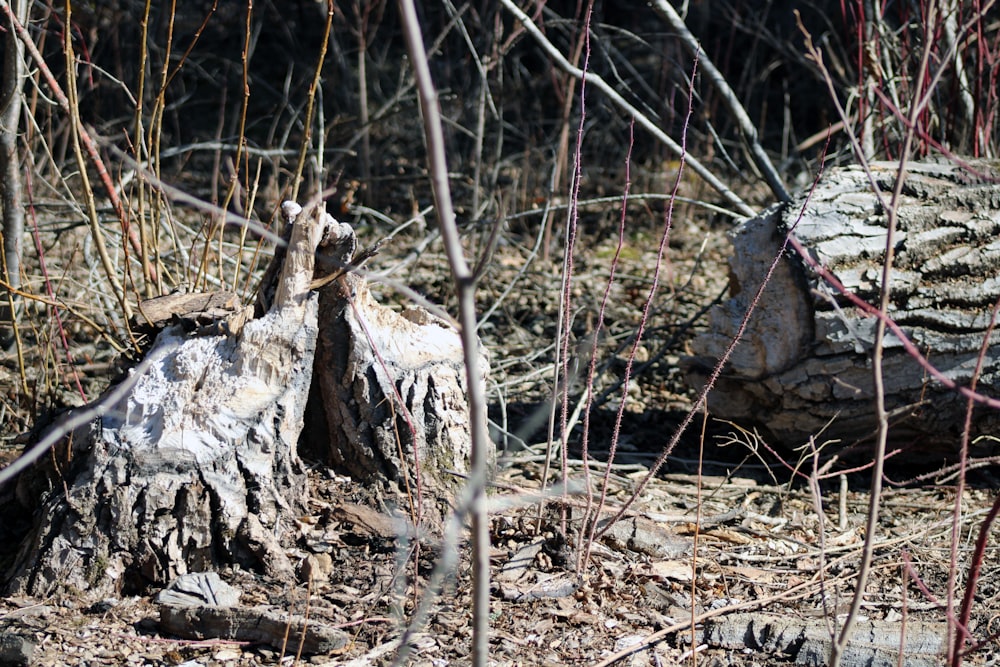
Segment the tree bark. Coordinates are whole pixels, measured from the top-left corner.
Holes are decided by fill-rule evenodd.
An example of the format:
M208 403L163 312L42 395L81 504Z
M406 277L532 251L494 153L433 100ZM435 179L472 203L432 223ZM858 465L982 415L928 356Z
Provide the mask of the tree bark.
M708 400L714 416L759 428L773 442L796 446L815 436L818 443L840 440L843 445L869 438L876 429L870 362L876 322L841 296L794 252L786 252L749 322L749 326ZM977 161L973 171L946 164L910 164L900 207L890 314L932 364L957 383L969 386L1000 289L1000 190L996 166ZM688 360L688 378L700 386L734 335L789 229L816 261L834 274L847 288L870 303L877 303L885 240L885 217L861 168L832 171L812 194L803 212L804 196L786 206L777 206L740 225L732 234L730 298L710 312L708 330L693 341L694 357ZM930 377L891 334L886 339L885 374L892 443L935 455L956 453L968 401ZM977 391L996 397L1000 388L1000 332L991 332ZM978 407L974 415L974 435L992 431L1000 422L997 411ZM872 168L882 192L891 192L896 176L895 163L876 163Z
M24 224L24 208L22 198L21 167L17 147L19 124L22 108L22 85L26 66L23 57L24 47L9 25L5 25L6 33L4 38L3 77L0 83L0 199L3 211L2 238L2 260L0 275L12 291L21 287L21 263L23 248ZM12 341L19 308L19 298L14 292L3 289L0 293L0 348L4 348ZM29 0L14 0L10 3L12 13L22 25L26 23L29 5Z
M274 283L262 286L262 316L246 321L252 307L241 308L231 294L174 295L145 302L139 311L151 327L175 321L159 333L147 355L148 368L109 414L70 436L47 469L36 468L19 477L15 495L23 509L34 508L44 498L28 537L23 541L7 583L9 593L43 595L62 588L107 596L166 584L180 575L237 565L282 578L294 576L281 542L306 507L309 487L296 449L301 443L359 481L379 509L400 508L424 529L439 529L468 473L471 442L461 341L454 327L417 307L398 313L375 302L363 277L354 272L367 256L355 258L355 231L316 208L306 215L296 203L283 206L292 232ZM0 511L10 516L9 494L0 496Z
M321 250L320 272L332 274L317 281L328 283L320 289L315 389L329 429L328 462L361 483L371 492L377 505L387 509L395 507L426 528L437 531L463 484L470 465L471 435L461 340L455 327L420 307L409 307L400 312L376 303L363 276L337 268L350 265L357 242L349 225L341 224L326 240ZM479 367L488 368L485 359Z

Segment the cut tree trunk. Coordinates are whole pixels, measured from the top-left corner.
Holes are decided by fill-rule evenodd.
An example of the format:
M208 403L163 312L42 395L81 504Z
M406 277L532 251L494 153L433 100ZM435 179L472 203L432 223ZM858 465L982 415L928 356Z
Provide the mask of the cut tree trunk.
M329 442L320 446L329 452L328 463L363 484L379 507L389 510L396 508L424 528L437 533L470 469L471 433L461 339L455 326L414 305L399 312L376 303L364 278L342 268L359 262L353 256L357 243L351 226L340 223L321 246L318 273L328 274L314 282L320 286L315 393L328 426ZM488 362L482 357L479 365L484 383Z
M438 528L469 470L470 435L460 340L454 328L419 308L396 312L376 304L363 278L353 271L368 257L355 258L356 238L349 225L338 223L316 206L306 215L296 203L282 206L291 229L287 253L276 253L275 281L263 286L256 320L227 293L159 297L138 309L150 326L163 328L147 354L148 367L103 418L71 435L53 458L59 464L37 467L20 476L14 493L22 508L41 507L9 573L8 592L44 595L62 587L107 596L166 584L180 575L236 564L284 579L294 575L281 541L307 506L308 485L296 448L302 444L365 484L381 509L399 506L425 528ZM0 494L0 514L11 511Z
M845 445L871 438L876 429L871 360L876 321L851 304L791 250L781 260L749 322L749 326L708 400L714 416L758 429L773 442L797 447L815 436L817 445L833 440ZM990 333L992 308L1000 295L1000 190L996 166L977 161L969 171L950 164L910 164L899 208L890 315L934 366L959 385L970 385L985 338L989 335L977 390L989 396L1000 396L1000 331ZM829 172L804 205L804 197L744 222L731 234L732 245L730 298L710 312L708 330L692 342L696 357L688 360L688 378L701 387L737 330L789 229L817 262L868 303L877 305L886 236L886 218L861 168L845 168ZM903 348L900 340L889 332L885 341L884 373L893 444L934 456L956 453L968 401L932 378ZM1000 420L998 411L981 407L974 412L974 435L995 432ZM895 183L896 164L876 163L871 170L887 199Z
M317 298L310 291L315 249L323 232L318 215L299 215L301 208L289 202L283 209L292 228L290 247L276 290L274 305L266 315L246 323L238 334L189 335L181 323L164 328L147 354L152 363L121 402L91 426L71 435L62 453L62 476L36 516L36 527L21 548L7 586L10 592L44 595L61 587L107 595L166 583L179 575L237 563L278 576L291 576L293 569L276 538L287 531L307 500L304 470L295 451L312 376L316 331Z

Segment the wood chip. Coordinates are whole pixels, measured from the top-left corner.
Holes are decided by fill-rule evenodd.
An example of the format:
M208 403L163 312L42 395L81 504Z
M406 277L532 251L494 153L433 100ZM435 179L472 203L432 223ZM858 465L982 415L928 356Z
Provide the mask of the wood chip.
M333 517L340 521L350 523L355 533L385 541L393 541L402 534L410 533L409 524L405 524L391 517L363 505L345 502L337 505L332 512Z
M189 330L194 330L200 333L237 335L252 314L252 308L242 306L237 294L226 291L171 294L141 301L138 308L140 315L139 321L158 329L179 321Z

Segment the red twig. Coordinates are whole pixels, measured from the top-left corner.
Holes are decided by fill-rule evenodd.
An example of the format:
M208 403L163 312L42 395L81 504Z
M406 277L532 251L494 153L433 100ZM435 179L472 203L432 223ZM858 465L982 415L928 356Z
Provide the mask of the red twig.
M955 568L957 561L962 499L964 494L965 468L968 458L968 451L974 402L970 400L967 407L963 429L960 453L960 467L956 486L954 516L952 527L951 565L948 584L948 602L949 616L953 608ZM982 561L985 544L991 521L989 514L981 529L966 585L958 623L959 628L955 633L951 667L959 667L962 661L961 649L968 634L967 630L973 595ZM989 326L984 334L975 369L969 387L974 390L979 379L989 348L990 342L1000 308L1000 299L994 305ZM990 512L994 515L1000 507L1000 496Z
M864 314L882 320L902 344L904 349L920 366L945 387L979 404L1000 409L1000 400L979 393L967 387L958 384L935 367L919 350L893 318L865 301L846 288L840 280L815 260L795 237L790 233L787 239L787 245L791 246L819 277L826 281L841 295L847 299Z
M981 526L973 553L957 626L952 664L961 665L961 654L960 649L969 633L967 629L977 582L980 575L988 538L991 527L1000 512L1000 495L998 495Z
M705 384L694 403L670 439L630 497L606 525L594 537L599 538L618 520L626 513L660 469L694 418L703 408L708 396L739 343L749 324L749 320L759 304L761 298L779 264L783 261L788 245L794 240L792 233L806 209L823 173L826 150L829 144L829 139L821 157L820 169L802 205L798 217L787 233L783 242L768 268L743 317L737 330L729 344L717 362ZM687 127L683 129L685 137ZM802 246L798 244L800 251Z
M693 108L698 61L698 51L694 55L688 93L688 107L681 134L681 150L678 169L664 215L664 222L650 289L647 295L635 336L627 361L622 386L622 396L616 416L605 478L609 476L620 434L620 430L626 405L630 380L637 350L641 344L654 299L659 287L660 277L672 227L674 207L684 172L687 149L687 137ZM640 496L642 490L666 459L678 440L679 436L701 408L701 404L696 404L689 413L687 418L667 447L663 450L646 477L620 511L598 532L591 531L590 543L610 528L624 513L629 505ZM606 496L607 483L605 483L598 509L598 514L603 507Z
M590 472L587 464L589 453L590 422L593 399L593 388L597 362L599 337L605 323L606 310L614 283L624 242L628 200L631 184L631 162L634 143L634 119L630 124L629 143L625 163L625 182L620 215L616 250L610 265L609 275L600 305L596 327L593 336L586 385L586 402L583 413L582 457L587 500L583 529L581 535L587 534L586 544L577 551L583 555L578 560L578 569L589 561L596 521L587 529L587 524L594 515L592 505L593 495L590 483ZM604 505L613 461L619 440L619 430L617 422L611 439L607 465L602 481L600 505ZM627 394L627 386L622 389L623 405Z
M568 458L569 387L571 382L569 352L572 324L572 291L574 272L574 257L579 215L578 203L582 173L582 148L586 117L586 102L587 82L585 76L580 83L580 115L576 138L572 179L569 198L569 208L566 226L566 237L564 250L560 329L558 333L560 354L559 375L562 379L560 402L560 452L561 474L564 498L568 492ZM582 72L588 72L591 52L590 43L590 27L593 5L593 0L587 5L583 21L583 44L584 50ZM566 532L566 525L561 528Z

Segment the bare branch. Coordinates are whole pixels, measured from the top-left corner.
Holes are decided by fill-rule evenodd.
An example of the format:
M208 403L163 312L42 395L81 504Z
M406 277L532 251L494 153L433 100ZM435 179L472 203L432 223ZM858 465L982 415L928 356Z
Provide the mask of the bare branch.
M492 445L485 427L487 418L485 392L481 382L480 356L475 307L475 277L465 259L455 219L450 190L443 132L436 90L434 86L413 0L399 0L407 46L417 85L423 119L431 181L440 229L456 289L458 299L460 328L466 372L472 443L470 476L456 517L468 512L472 523L473 595L473 632L472 665L479 667L487 665L489 624L489 539L485 495L487 476L487 448ZM405 640L400 651L402 656L406 649Z
M500 0L504 7L511 12L559 67L576 78L583 79L606 95L616 106L630 115L643 128L675 154L684 158L686 165L722 196L731 205L748 217L757 214L754 210L695 158L685 153L684 149L646 116L624 98L599 76L591 72L586 72L572 65L566 58L544 35L527 14L523 12L510 0Z
M688 29L683 20L666 0L655 0L652 7L668 21L692 56L698 59L698 65L702 72L716 89L725 104L729 107L749 145L751 155L756 165L760 169L777 200L784 202L790 201L791 197L784 185L778 173L758 139L757 131L750 118L726 80L703 51L697 40Z

